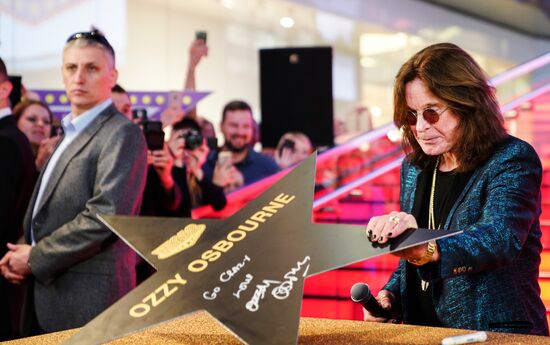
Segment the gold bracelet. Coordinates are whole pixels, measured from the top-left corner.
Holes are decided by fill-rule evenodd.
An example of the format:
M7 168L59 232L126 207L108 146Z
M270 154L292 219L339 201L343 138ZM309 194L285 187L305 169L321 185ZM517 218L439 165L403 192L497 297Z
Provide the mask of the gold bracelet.
M437 245L435 241L430 241L429 243L428 241L428 246L425 253L421 258L415 259L408 259L407 261L412 264L419 266L420 266L424 265L430 261L435 252L437 248Z

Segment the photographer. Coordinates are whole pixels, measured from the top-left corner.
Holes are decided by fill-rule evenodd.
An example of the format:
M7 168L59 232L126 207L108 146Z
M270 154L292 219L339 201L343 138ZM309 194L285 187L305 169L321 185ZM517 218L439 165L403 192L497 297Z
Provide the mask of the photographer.
M308 157L313 151L312 145L308 137L304 133L298 132L288 132L282 135L276 148L274 159L281 170L299 163Z
M141 215L177 217L191 217L191 211L193 207L210 203L215 210L222 210L226 204L226 199L222 188L205 178L201 168L209 151L201 134L199 126L195 121L186 118L174 125L167 145L158 150L150 150L148 156L149 168ZM219 172L214 178L223 179L223 173Z
M216 210L220 210L224 208L226 204L226 199L222 186L228 178L229 169L215 169L212 180L206 179L202 168L206 160L209 150L205 140L202 135L200 127L196 121L188 118L185 118L174 125L168 145L171 153L174 159L174 165L172 169L172 176L183 192L183 198L182 203L179 209L183 212L190 212L191 208L202 205L210 205Z

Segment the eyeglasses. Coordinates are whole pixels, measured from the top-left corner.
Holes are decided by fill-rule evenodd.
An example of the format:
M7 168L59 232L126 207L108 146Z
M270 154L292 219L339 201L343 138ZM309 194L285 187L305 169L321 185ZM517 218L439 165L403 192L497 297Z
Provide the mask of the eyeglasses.
M434 124L438 122L440 117L449 107L447 107L438 113L436 110L429 108L425 109L422 113L422 118L423 116L424 120L430 124ZM407 123L411 126L413 126L417 124L417 120L418 116L417 112L410 110L408 110L407 117Z
M76 40L81 38L93 41L98 43L108 50L112 55L114 58L115 54L113 48L103 34L96 30L92 30L94 31L84 32L78 32L73 34L67 39L66 43Z

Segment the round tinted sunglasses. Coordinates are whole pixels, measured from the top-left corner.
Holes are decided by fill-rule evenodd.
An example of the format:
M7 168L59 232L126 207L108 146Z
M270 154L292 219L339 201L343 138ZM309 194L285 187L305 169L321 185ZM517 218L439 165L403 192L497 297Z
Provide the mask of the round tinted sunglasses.
M440 117L449 107L446 107L446 108L439 112L439 114L436 110L429 108L425 109L422 113L422 118L423 116L424 120L430 124L434 124L438 122ZM407 123L411 126L413 126L417 124L417 120L418 116L417 112L416 112L412 110L408 110L407 115Z

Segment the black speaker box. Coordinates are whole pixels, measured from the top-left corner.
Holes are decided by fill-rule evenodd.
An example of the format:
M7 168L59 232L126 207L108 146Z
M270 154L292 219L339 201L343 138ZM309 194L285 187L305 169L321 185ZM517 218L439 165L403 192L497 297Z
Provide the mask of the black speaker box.
M260 49L260 80L261 122L260 131L263 148L274 148L283 134L289 131L300 131L308 135L315 147L334 145L333 125L332 70L332 47L313 47L305 48Z

